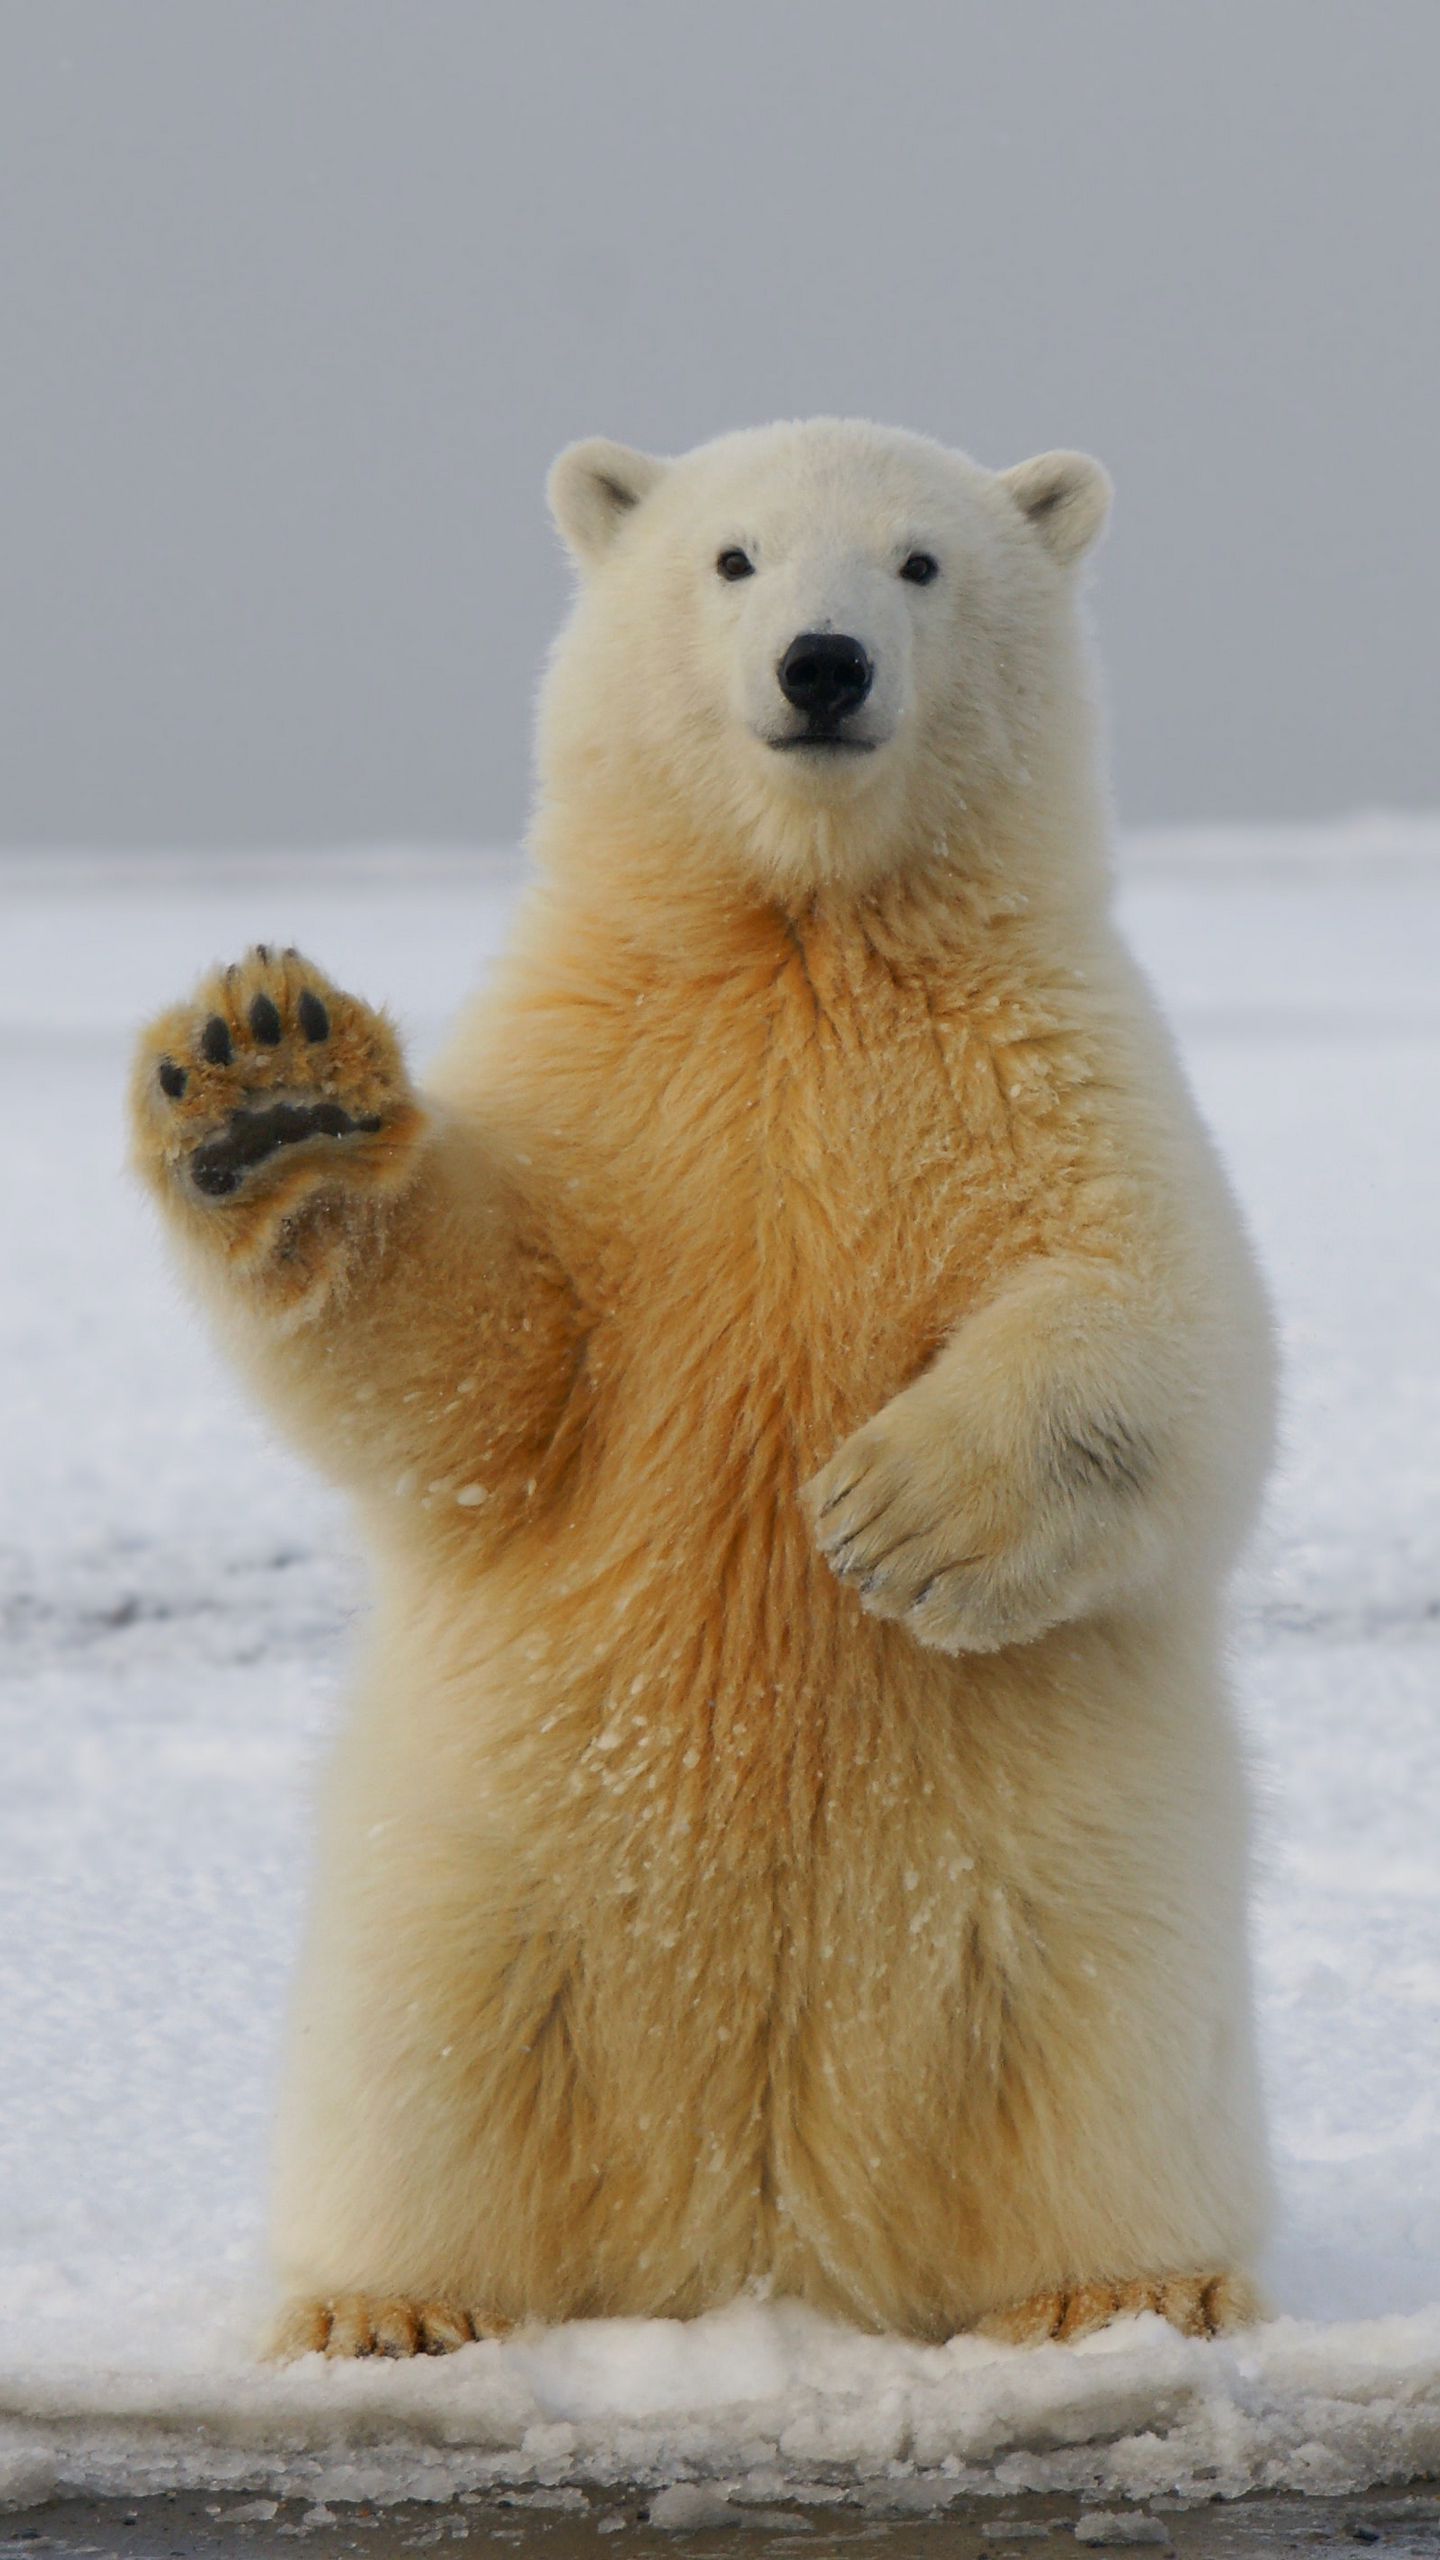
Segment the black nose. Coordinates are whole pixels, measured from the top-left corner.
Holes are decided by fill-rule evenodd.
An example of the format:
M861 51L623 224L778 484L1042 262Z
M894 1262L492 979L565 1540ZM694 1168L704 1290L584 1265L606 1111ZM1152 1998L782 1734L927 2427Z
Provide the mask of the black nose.
M864 701L872 682L873 668L866 650L854 637L843 634L807 632L796 636L777 665L778 682L787 699L813 722L832 724Z

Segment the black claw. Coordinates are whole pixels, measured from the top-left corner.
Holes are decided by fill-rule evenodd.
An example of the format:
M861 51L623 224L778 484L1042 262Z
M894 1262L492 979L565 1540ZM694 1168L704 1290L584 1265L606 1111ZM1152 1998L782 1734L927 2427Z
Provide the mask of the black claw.
M308 987L300 995L298 1006L299 1023L308 1041L315 1043L323 1042L330 1034L330 1021L326 1004Z
M269 965L271 956L269 945L262 944L255 946L254 956L264 965Z
M282 1038L282 1023L279 1011L271 996L262 992L256 994L250 1004L248 1017L251 1030L256 1040L266 1045L278 1045Z
M215 1013L206 1022L200 1040L201 1053L207 1062L216 1067L231 1064L233 1053L231 1033L223 1017Z
M160 1061L158 1072L158 1080L163 1091L170 1099L179 1099L184 1093L188 1083L188 1074L186 1069L167 1056Z

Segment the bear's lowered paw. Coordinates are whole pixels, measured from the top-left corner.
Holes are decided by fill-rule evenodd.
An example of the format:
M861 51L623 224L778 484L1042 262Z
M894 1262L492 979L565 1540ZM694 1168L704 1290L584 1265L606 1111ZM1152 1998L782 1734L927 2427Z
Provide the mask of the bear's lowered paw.
M327 2300L303 2300L290 2304L278 2321L266 2350L272 2361L288 2362L313 2351L335 2359L377 2356L393 2359L450 2353L471 2342L505 2336L511 2324L487 2312L440 2299L417 2299L350 2294Z
M332 986L296 952L259 945L245 959L204 982L192 1002L160 1017L141 1039L132 1095L137 1151L142 1167L162 1189L196 1209L226 1212L263 1196L269 1206L316 1186L384 1188L420 1119L393 1032L383 1016Z
M1008 2344L1074 2343L1118 2319L1154 2311L1187 2336L1208 2338L1251 2323L1263 2316L1259 2296L1246 2278L1230 2275L1193 2275L1111 2282L1099 2281L1046 2291L991 2315L977 2324L978 2334Z
M943 1652L986 1651L1032 1640L1071 1613L1076 1599L1073 1572L1081 1527L1073 1499L1049 1500L1039 1469L1018 1456L985 1456L986 1434L967 1430L922 1386L902 1393L852 1436L801 1491L819 1551L869 1615L901 1622L921 1643Z

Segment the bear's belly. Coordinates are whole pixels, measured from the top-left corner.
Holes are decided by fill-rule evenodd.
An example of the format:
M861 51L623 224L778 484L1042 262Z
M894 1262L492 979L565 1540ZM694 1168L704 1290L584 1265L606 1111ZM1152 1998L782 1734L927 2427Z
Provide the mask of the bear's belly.
M1078 2109L1077 2089L1147 2082L1204 2015L1173 1951L1203 1940L1216 1733L1169 1635L1071 1626L1013 1656L942 1657L864 1613L815 1556L796 1505L750 1459L754 1504L737 1508L735 1474L667 1487L670 1539L653 1538L636 1509L584 1513L548 1549L547 1579L492 1572L457 1618L449 1590L419 1582L383 1631L379 1669L341 1818L353 1888L343 1925L364 2020L395 2007L420 2087L444 2054L472 2091L477 2263L534 2257L527 2225L536 2139L565 2198L564 2243L546 2262L550 2310L693 2311L761 2278L850 2316L943 2332L961 2317L1014 2178L1017 2229L1036 2225L1015 2139ZM373 1833L406 1840L407 1869L375 1897Z
M1048 2119L1050 2075L1085 2041L1100 2082L1138 2042L1150 1945L1174 1945L1188 1851L1177 1830L1175 1773L1155 1735L1156 1700L1178 1701L1172 1662L1127 1655L1101 1627L1066 1627L1014 1657L940 1655L864 1611L816 1553L798 1495L809 1475L925 1366L959 1309L953 1270L925 1302L882 1288L859 1321L841 1271L802 1270L789 1252L729 1296L718 1242L714 1271L676 1271L626 1295L650 1316L600 1327L588 1351L588 1411L563 1496L474 1574L457 1608L453 1548L432 1565L411 1549L386 1654L395 1682L374 1716L387 1733L346 1824L355 1840L414 1806L416 1924L376 1952L364 1999L393 1975L408 2012L437 1947L436 1987L414 2030L425 2051L473 2057L476 2123L551 2126L556 2175L575 2207L566 2262L593 2272L595 2300L614 2310L695 2309L760 2276L860 2316L930 2326L912 2271L943 2268L949 2319L962 2299L960 2268L979 2261L1016 2123ZM910 2289L856 2273L884 2269L907 2194L925 2200L905 2243ZM505 2178L488 2167L500 2234Z
M565 1951L585 2069L632 2093L653 2076L656 2100L683 2064L708 2083L789 2060L799 2072L818 2035L834 2052L900 2014L913 2045L953 2046L958 2008L1008 1997L1026 1957L1023 1909L1049 1859L1043 1803L1065 1790L1064 1764L1090 1747L1067 1706L1046 1736L1047 1778L1032 1770L1050 1642L1031 1648L1023 1683L1002 1657L946 1657L924 1648L903 1628L868 1617L816 1553L792 1493L750 1476L748 1492L705 1472L667 1492L669 1535L655 1536L622 1507L608 1536L559 1544L544 1589L499 1578L476 1593L473 1650L459 1628L425 1664L446 1727L431 1817L473 1843L474 1868L515 1912L517 1937L541 1932ZM396 1751L395 1780L414 1786L414 1729Z
M773 2033L809 2008L835 2020L902 1992L913 2015L945 2008L974 1933L976 1884L1013 1866L1007 1827L1027 1731L1033 1749L1038 1647L1016 1712L1011 1673L996 1657L944 1657L865 1611L817 1552L798 1496L808 1475L918 1372L942 1330L936 1312L893 1303L863 1341L799 1323L795 1308L833 1302L813 1285L779 1306L704 1292L680 1292L692 1365L682 1358L678 1317L652 1337L600 1336L593 1351L595 1405L569 1498L478 1577L458 1617L448 1579L419 1596L403 1653L439 1699L445 1825L475 1826L476 1859L511 1871L518 1902L572 1948L609 2053L663 2052L693 2034L714 2068L728 2046ZM695 1986L702 1979L727 2013L712 2035ZM395 1779L411 1783L413 1739Z

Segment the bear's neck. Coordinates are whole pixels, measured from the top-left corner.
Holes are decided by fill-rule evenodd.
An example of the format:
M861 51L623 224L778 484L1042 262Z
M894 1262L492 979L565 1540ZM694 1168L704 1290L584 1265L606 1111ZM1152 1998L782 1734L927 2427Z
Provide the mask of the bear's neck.
M778 881L739 844L669 825L638 823L633 809L611 810L594 794L578 805L553 802L543 812L532 842L542 892L531 915L536 926L581 922L592 950L610 941L688 976L722 970L780 934L804 944L818 933L828 946L882 949L910 971L947 970L956 952L1022 916L1069 933L1106 906L1110 888L1106 816L1098 794L1078 796L1073 787L1049 800L1033 787L1015 806L993 806L981 820L960 821L940 835L894 846L887 861L858 880L847 875L842 847L832 868L817 860L813 876Z

